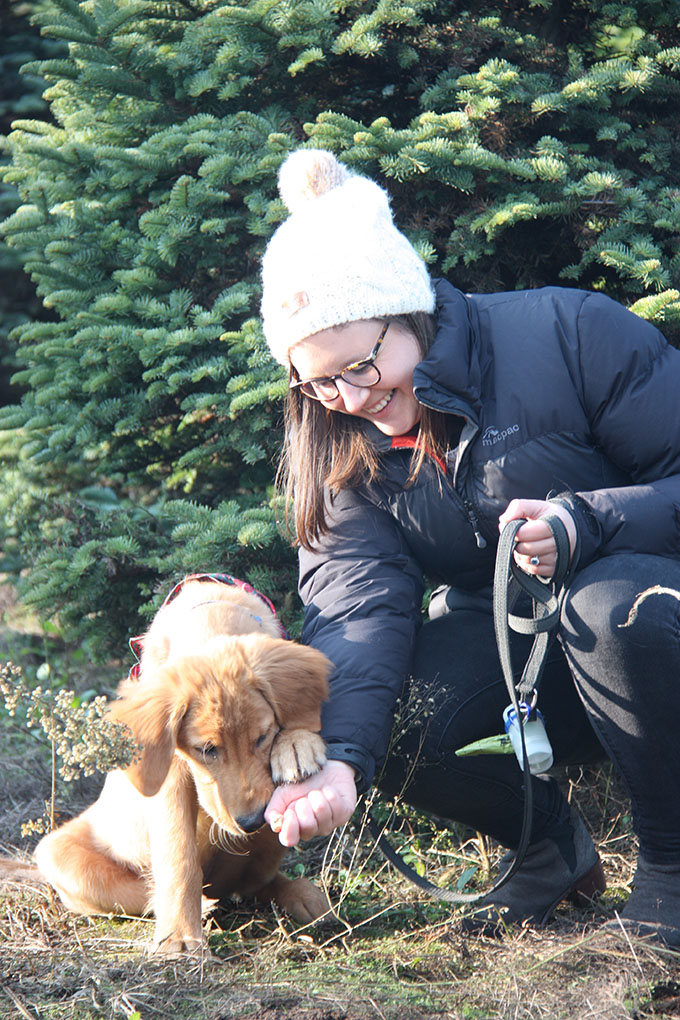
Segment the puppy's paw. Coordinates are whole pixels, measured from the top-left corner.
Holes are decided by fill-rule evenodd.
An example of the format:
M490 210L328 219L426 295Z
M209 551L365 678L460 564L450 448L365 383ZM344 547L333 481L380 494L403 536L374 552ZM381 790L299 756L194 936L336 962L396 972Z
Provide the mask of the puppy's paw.
M149 950L150 954L155 956L176 957L184 955L200 956L207 951L207 945L203 936L181 935L174 932L172 934L164 937L157 934Z
M279 874L273 883L272 898L279 908L299 922L305 924L311 923L331 911L331 906L324 891L306 878L291 880Z
M319 734L303 729L283 730L276 738L271 751L270 762L272 777L275 784L298 782L314 774L326 763L325 744Z

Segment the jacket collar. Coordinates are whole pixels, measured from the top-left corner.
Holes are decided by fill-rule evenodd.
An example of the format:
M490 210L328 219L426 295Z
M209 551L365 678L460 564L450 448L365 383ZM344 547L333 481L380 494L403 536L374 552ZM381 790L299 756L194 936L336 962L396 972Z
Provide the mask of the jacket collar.
M478 349L475 340L476 332L473 327L470 306L464 295L444 279L434 280L437 322L435 338L431 348L424 360L417 365L414 371L414 394L420 402L437 410L458 415L464 418L468 424L477 425L481 406L480 398L481 374Z

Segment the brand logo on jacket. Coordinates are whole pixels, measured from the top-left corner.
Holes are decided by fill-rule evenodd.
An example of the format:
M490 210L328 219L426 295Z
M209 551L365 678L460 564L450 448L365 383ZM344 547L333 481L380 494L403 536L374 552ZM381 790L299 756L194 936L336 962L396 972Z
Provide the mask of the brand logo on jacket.
M519 432L519 425L515 424L504 429L499 429L495 426L488 426L485 430L482 437L482 444L485 446L491 446L507 438L507 437Z

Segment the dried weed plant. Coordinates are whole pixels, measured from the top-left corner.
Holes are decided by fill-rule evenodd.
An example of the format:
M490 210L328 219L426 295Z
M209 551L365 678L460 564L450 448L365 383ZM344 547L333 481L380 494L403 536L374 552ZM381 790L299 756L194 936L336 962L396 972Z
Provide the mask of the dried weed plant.
M139 750L128 730L107 718L108 699L102 695L84 701L71 690L61 689L54 690L41 686L31 687L19 666L9 662L0 666L0 690L8 716L13 719L18 715L28 729L39 728L45 736L50 749L52 778L51 797L44 817L26 822L22 827L22 835L43 833L54 827L57 774L66 782L123 767L133 761Z
M680 954L598 930L606 906L582 913L564 906L548 929L517 927L500 940L464 937L457 922L458 913L434 902L406 883L379 856L360 819L327 844L316 840L294 856L312 871L320 867L335 900L335 915L320 925L301 927L266 908L235 903L207 924L212 957L157 962L142 955L148 921L73 917L43 891L25 889L0 909L0 976L10 1010L24 1008L31 1017L145 1020L171 1015L178 1020L245 1018L263 1020L483 1020L643 1020L675 1015L664 1010L680 977ZM624 871L619 858L632 862L632 843L625 843L628 804L617 781L606 769L572 770L564 786L587 818L605 860L605 868ZM418 836L432 878L452 864L440 835L413 814L404 829L391 837L397 842ZM475 857L473 842L464 852Z

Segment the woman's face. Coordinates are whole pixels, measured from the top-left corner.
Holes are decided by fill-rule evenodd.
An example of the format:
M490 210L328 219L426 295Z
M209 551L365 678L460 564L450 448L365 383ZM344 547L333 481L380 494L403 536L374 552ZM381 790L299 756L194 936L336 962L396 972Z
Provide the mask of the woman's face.
M390 323L374 362L382 376L377 384L369 387L351 385L342 378L335 379L338 393L335 399L323 399L319 401L328 409L362 418L371 422L381 431L389 436L406 434L419 422L421 409L412 391L413 369L423 359L414 336L396 323ZM294 345L290 352L290 362L299 380L304 380L336 375L348 366L368 359L384 325L384 320L373 319L359 321L321 331Z

